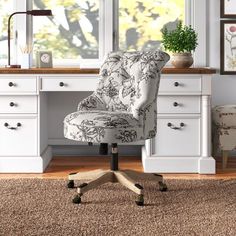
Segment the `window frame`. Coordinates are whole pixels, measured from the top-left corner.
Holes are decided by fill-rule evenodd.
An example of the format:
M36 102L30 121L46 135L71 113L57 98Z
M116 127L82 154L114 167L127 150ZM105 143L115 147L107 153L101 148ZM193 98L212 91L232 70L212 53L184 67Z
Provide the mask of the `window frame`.
M83 59L79 62L74 64L69 64L67 65L62 63L54 64L54 67L72 67L77 66L84 67L99 67L101 64L105 55L109 52L117 49L119 32L118 31L118 11L119 7L118 0L99 0L100 7L99 12L99 58L97 59ZM194 58L194 67L203 67L207 65L206 50L206 21L207 9L205 0L185 0L185 24L190 25L195 29L198 35L198 46L195 51L193 56ZM31 16L21 15L16 15L14 20L13 31L13 38L14 46L11 44L13 55L12 61L16 62L21 60L21 55L19 47L15 45L26 44L32 42L33 38L32 31L33 33L33 19ZM32 0L28 0L22 1L13 0L14 6L15 11L24 11L32 9ZM32 61L32 54L31 59Z

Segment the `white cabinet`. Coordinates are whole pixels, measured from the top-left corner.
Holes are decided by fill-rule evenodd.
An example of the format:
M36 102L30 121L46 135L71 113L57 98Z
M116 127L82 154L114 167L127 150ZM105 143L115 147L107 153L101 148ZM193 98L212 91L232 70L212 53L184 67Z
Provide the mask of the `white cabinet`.
M97 71L90 70L91 74L86 70L82 73L79 68L77 74L64 74L69 69L56 69L54 68L45 70L35 68L30 70L24 75L21 69L19 71L2 68L0 74L0 173L9 173L13 172L22 173L42 173L45 169L52 158L49 134L52 122L56 122L57 125L52 127L62 131L63 119L65 115L69 113L66 103L61 102L61 100L56 101L55 106L50 106L51 98L56 92L59 97L69 96L70 100L74 99L75 109L78 102L78 96L74 98L75 92L81 92L81 98L85 96L84 91L94 91L97 85L98 79ZM197 173L208 174L215 173L215 162L211 155L210 137L211 131L210 125L211 121L210 113L211 109L211 76L212 70L204 68L189 68L190 73L186 74L173 68L165 69L163 71L160 85L158 99L157 130L157 134L156 138L146 141L142 149L142 159L145 172L176 173ZM55 137L53 144L58 145L66 145L69 143L62 137ZM50 120L48 114L49 109L54 118ZM172 71L177 72L177 74L169 73ZM195 74L197 71L204 72Z
M210 102L211 94L211 74L175 74L171 75L162 75L159 91L157 106L157 136L153 139L145 141L145 145L142 149L142 157L144 172L173 173L194 173L211 174L215 173L215 161L211 156L211 146L210 139L211 121L210 117L211 113L211 106Z

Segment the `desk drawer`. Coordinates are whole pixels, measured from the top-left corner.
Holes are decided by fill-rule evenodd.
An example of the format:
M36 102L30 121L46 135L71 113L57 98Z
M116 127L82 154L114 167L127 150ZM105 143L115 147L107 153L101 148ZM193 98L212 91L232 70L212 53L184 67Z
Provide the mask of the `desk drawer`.
M0 156L37 156L37 117L31 118L13 117L5 118L0 117Z
M157 122L157 134L156 138L152 139L153 144L152 145L152 154L155 156L200 156L200 117L188 118L166 118L158 117Z
M200 96L159 96L157 102L157 109L158 113L184 113L188 114L189 113L200 113Z
M35 92L36 93L37 86L36 85L36 79L35 77L25 78L10 77L0 78L0 93L13 93L11 94L18 93L31 93Z
M56 77L52 77L44 78L43 76L41 83L42 84L41 89L43 91L93 91L96 89L98 80L96 77L92 78L65 78L67 77L60 78Z
M8 113L10 114L15 113L37 113L37 96L0 96L0 113Z
M172 76L174 77L161 77L159 91L159 93L200 93L201 91L201 77L187 77L184 79L180 77L176 77Z

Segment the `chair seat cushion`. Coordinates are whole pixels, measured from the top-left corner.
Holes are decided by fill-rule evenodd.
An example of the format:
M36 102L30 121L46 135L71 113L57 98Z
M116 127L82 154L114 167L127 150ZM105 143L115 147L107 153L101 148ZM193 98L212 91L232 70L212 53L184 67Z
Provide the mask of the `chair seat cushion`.
M143 132L143 128L135 118L130 113L124 112L115 112L105 111L93 110L91 111L78 111L70 114L65 117L64 122L64 133L65 137L73 140L86 142L101 143L123 143L132 142L144 139L142 136Z
M214 124L219 127L226 128L236 128L236 105L224 105L222 106L217 106L212 109L212 116Z

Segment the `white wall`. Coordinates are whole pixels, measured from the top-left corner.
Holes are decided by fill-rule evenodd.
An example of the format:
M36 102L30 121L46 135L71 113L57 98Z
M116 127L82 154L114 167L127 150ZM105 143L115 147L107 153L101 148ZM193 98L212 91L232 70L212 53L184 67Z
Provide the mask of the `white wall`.
M217 69L217 75L213 76L212 93L212 104L215 105L232 104L236 104L236 75L223 75L225 76L219 75L220 61L220 0L205 0L208 1L208 11L209 12L207 26L207 31L208 35L207 36L208 40L207 45L208 53L207 51L208 59L208 66Z

